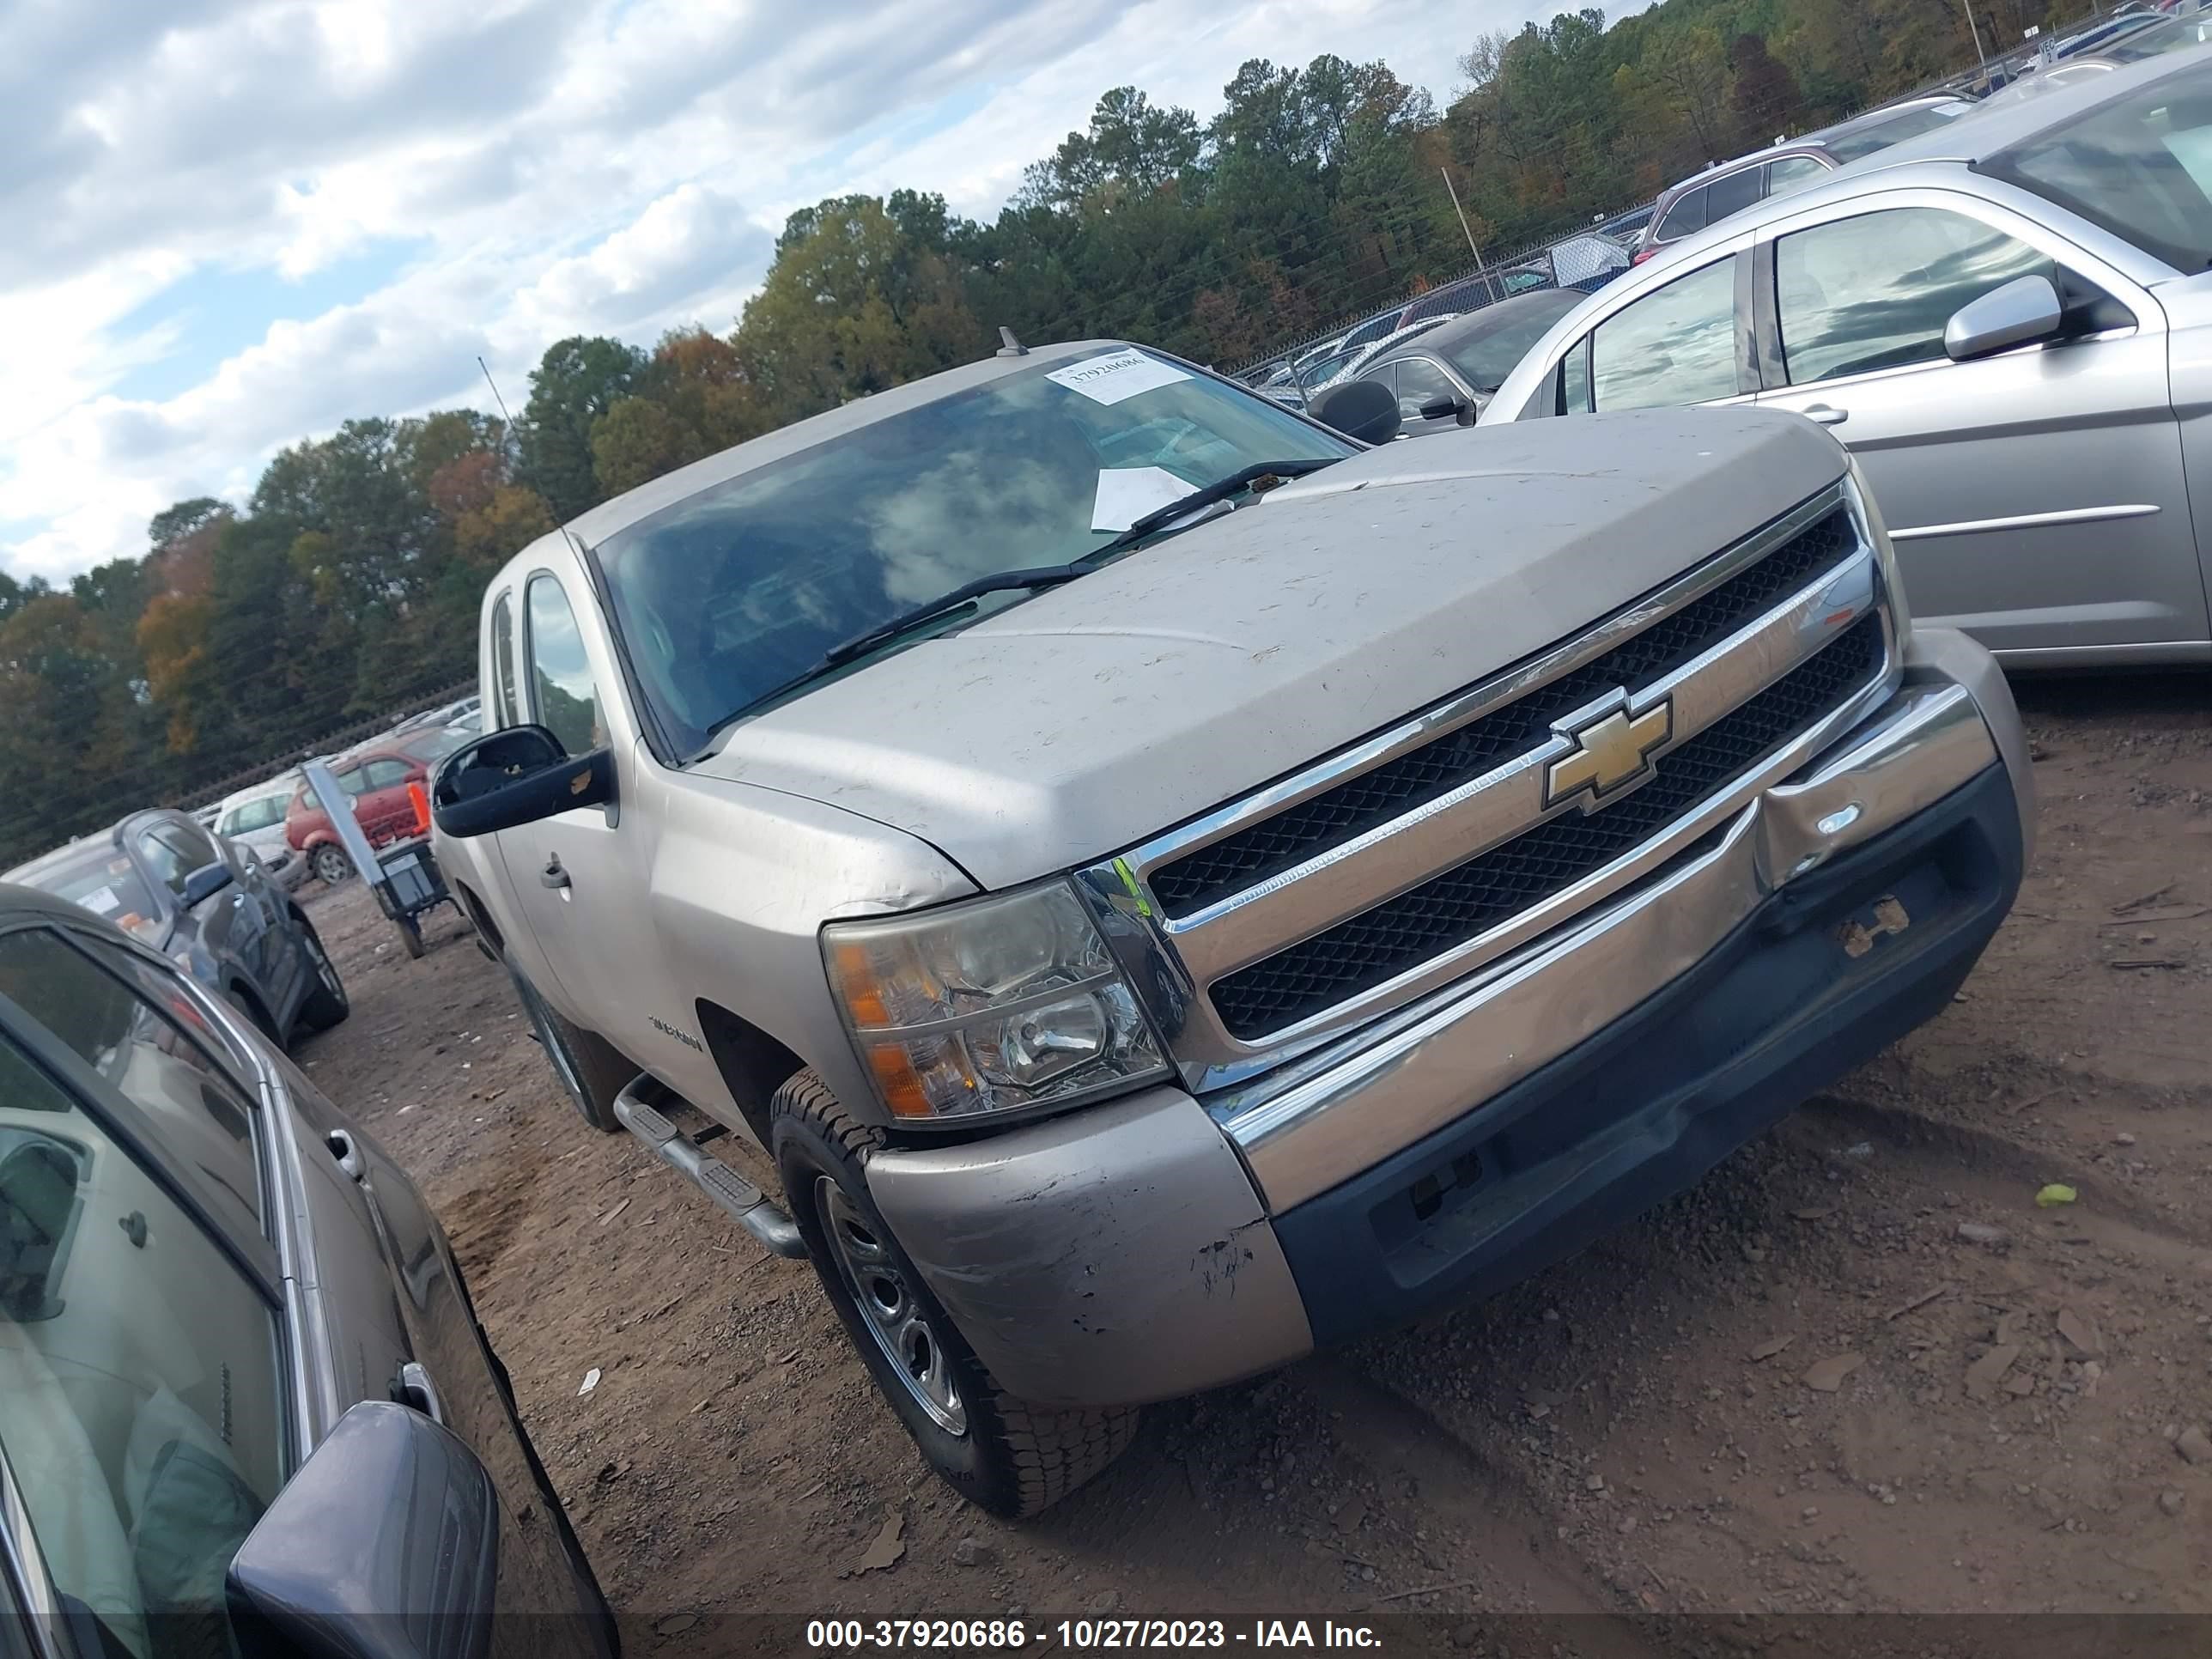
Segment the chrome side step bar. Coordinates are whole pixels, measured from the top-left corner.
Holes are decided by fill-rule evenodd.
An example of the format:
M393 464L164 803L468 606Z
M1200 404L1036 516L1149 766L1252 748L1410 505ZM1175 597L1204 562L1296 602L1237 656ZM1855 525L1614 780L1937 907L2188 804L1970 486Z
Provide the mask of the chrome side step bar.
M617 1118L632 1135L728 1214L772 1255L801 1260L808 1254L799 1232L787 1213L733 1168L704 1152L694 1140L676 1128L644 1096L647 1091L660 1092L661 1086L642 1073L623 1090L612 1104Z

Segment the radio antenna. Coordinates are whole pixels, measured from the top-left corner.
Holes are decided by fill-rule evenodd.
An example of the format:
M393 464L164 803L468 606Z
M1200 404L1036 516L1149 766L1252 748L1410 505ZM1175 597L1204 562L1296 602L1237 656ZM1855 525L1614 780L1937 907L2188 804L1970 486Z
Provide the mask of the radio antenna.
M514 422L483 358L479 354L477 359L480 368L506 422L508 433L512 437L514 430Z

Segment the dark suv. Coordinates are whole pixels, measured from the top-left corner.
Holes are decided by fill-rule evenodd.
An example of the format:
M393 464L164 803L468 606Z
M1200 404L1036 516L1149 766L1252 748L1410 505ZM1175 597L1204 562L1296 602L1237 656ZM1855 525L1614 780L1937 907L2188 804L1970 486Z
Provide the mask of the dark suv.
M0 877L51 893L109 921L186 970L200 985L221 996L280 1047L299 1029L319 1031L344 1020L349 1009L346 992L310 921L252 855L210 833L183 812L157 808L129 816L103 835L82 839Z
M444 1237L418 1192L375 1146L232 1010L116 927L55 896L0 884L0 1652L57 1659L325 1659L406 1653L477 1659L495 1650L555 1659L608 1655L613 1638L604 1601L521 1426Z

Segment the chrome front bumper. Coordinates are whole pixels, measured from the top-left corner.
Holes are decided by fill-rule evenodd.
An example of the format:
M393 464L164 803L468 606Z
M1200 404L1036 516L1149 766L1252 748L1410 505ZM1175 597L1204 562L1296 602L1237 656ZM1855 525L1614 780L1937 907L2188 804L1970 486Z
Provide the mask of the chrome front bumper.
M1916 640L1906 684L1898 694L1789 780L1767 788L1714 832L1718 842L1523 953L1247 1085L1208 1097L1203 1104L1245 1158L1272 1213L1301 1203L1439 1127L1574 1047L1651 997L1711 951L1766 898L1834 856L1899 825L2015 750L2013 775L2027 835L2033 790L2012 699L1985 653L1961 635L1932 635L1926 647Z
M1793 881L1816 893L1832 860L1841 874L1887 856L1869 842L1940 822L1967 797L1999 823L2016 878L2033 836L2026 738L1994 660L1962 635L1932 629L1915 636L1900 690L1790 777L1771 786L1643 884L1520 953L1261 1078L1200 1099L1172 1086L958 1146L884 1150L870 1163L870 1188L902 1244L1001 1385L1042 1404L1131 1404L1218 1385L1297 1358L1393 1285L1324 1284L1367 1212L1365 1191L1441 1142L1486 1134L1499 1097L1576 1067L1661 1000L1700 981L1741 945L1747 922L1788 902ZM1820 932L1814 978L1856 981L1846 1036L1877 1045L1927 1015L1930 972L1964 972L2010 894L1984 892L1977 936L1954 935L1942 969L1912 966L1913 946L1858 959ZM1700 1170L1746 1134L1719 1122L1641 1137L1653 1169ZM1494 1190L1488 1218L1542 1233L1572 1193L1558 1186L1514 1210L1549 1174ZM1644 1108L1636 1078L1617 1070L1619 1107L1625 1118ZM1806 1042L1783 1006L1765 1011L1782 1046ZM1807 1063L1840 1050L1825 1038Z

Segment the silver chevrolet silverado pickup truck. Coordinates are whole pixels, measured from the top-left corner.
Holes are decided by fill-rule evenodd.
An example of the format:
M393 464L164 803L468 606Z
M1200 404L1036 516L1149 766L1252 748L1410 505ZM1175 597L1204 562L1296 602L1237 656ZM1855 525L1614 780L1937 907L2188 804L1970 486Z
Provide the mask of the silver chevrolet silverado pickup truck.
M1912 629L1879 512L1841 446L1800 416L1740 408L1602 416L1369 446L1163 353L1090 342L1000 355L782 429L633 490L531 545L490 583L481 615L484 738L445 761L434 783L437 856L586 1122L634 1133L774 1251L809 1257L863 1358L933 1467L976 1504L1028 1515L1079 1486L1127 1443L1141 1403L1217 1386L1530 1273L1687 1184L1810 1093L1945 1006L2015 895L2032 831L2027 746L1990 656L1957 632ZM765 1151L726 1159L731 1131Z

